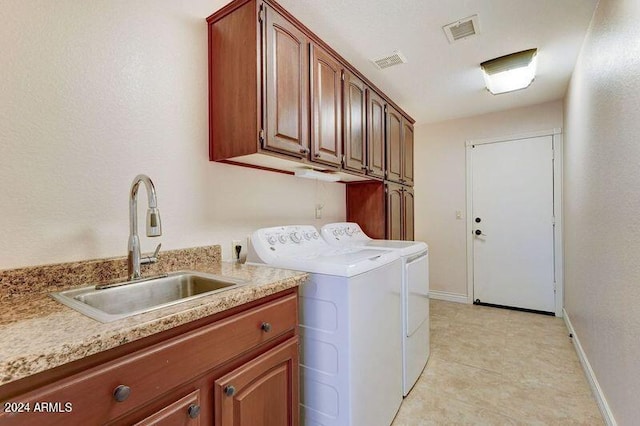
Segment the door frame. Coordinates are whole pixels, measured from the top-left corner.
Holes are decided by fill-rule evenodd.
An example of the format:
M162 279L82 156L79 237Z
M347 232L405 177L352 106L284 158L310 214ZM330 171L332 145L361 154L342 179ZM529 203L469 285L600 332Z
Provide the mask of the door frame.
M473 202L472 197L472 173L473 169L472 158L472 146L547 136L552 136L553 158L553 175L554 246L553 251L554 258L555 294L555 313L556 317L562 317L564 294L563 255L562 187L563 179L563 144L561 127L555 129L506 136L502 137L470 140L465 141L466 173L466 235L467 279L467 303L472 304L474 299L473 240L472 232L473 228L472 213Z

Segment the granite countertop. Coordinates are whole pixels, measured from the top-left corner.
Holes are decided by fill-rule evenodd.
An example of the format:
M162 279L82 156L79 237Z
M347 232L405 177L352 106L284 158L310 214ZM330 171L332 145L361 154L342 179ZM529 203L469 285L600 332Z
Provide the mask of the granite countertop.
M49 285L40 287L29 294L18 292L10 284L15 284L17 275L6 274L17 271L24 274L24 270L0 271L0 343L0 385L8 383L151 335L255 300L299 285L307 279L307 273L260 266L251 266L220 261L220 246L207 247L208 252L196 262L192 259L203 253L188 252L191 256L190 262L173 261L164 271L187 270L210 273L247 280L247 284L225 291L109 323L98 322L52 299L48 292L65 289L60 280L49 279ZM107 281L122 273L120 263L110 274L100 270L100 281ZM86 274L69 275L86 284L96 282L83 280L94 276ZM44 276L59 275L61 271L52 269L39 274ZM78 266L86 268L86 263L64 264ZM187 250L172 252L181 256ZM24 287L38 282L27 283L20 282ZM112 259L111 262L122 262L122 259ZM65 288L78 287L76 283Z

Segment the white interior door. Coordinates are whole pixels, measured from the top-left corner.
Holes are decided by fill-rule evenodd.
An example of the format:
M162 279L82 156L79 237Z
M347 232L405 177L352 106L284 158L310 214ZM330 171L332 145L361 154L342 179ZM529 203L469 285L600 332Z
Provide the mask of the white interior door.
M553 141L551 135L495 143L476 145L472 147L472 196L473 272L474 300L485 303L550 312L555 312L553 201Z

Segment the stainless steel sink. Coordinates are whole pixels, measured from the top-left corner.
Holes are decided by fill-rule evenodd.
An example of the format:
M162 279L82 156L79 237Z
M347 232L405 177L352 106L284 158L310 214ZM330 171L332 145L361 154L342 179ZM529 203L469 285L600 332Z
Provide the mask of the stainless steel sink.
M85 287L50 294L54 299L92 318L102 322L110 322L137 314L169 306L186 301L231 289L247 283L243 280L215 275L190 271L179 271L160 277L110 284L107 288L99 289L95 286Z

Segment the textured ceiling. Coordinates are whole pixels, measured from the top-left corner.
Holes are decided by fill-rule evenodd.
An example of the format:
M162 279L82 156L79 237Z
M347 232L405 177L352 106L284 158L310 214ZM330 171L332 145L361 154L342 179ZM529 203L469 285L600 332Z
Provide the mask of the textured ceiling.
M597 0L278 0L283 6L329 44L393 99L419 123L433 122L519 107L559 99L563 97ZM539 49L537 78L528 89L495 96L485 90L479 64L483 61L514 52L535 47ZM441 26L474 14L479 14L480 34L450 45ZM403 51L409 63L379 71L369 60L388 54L396 50Z

